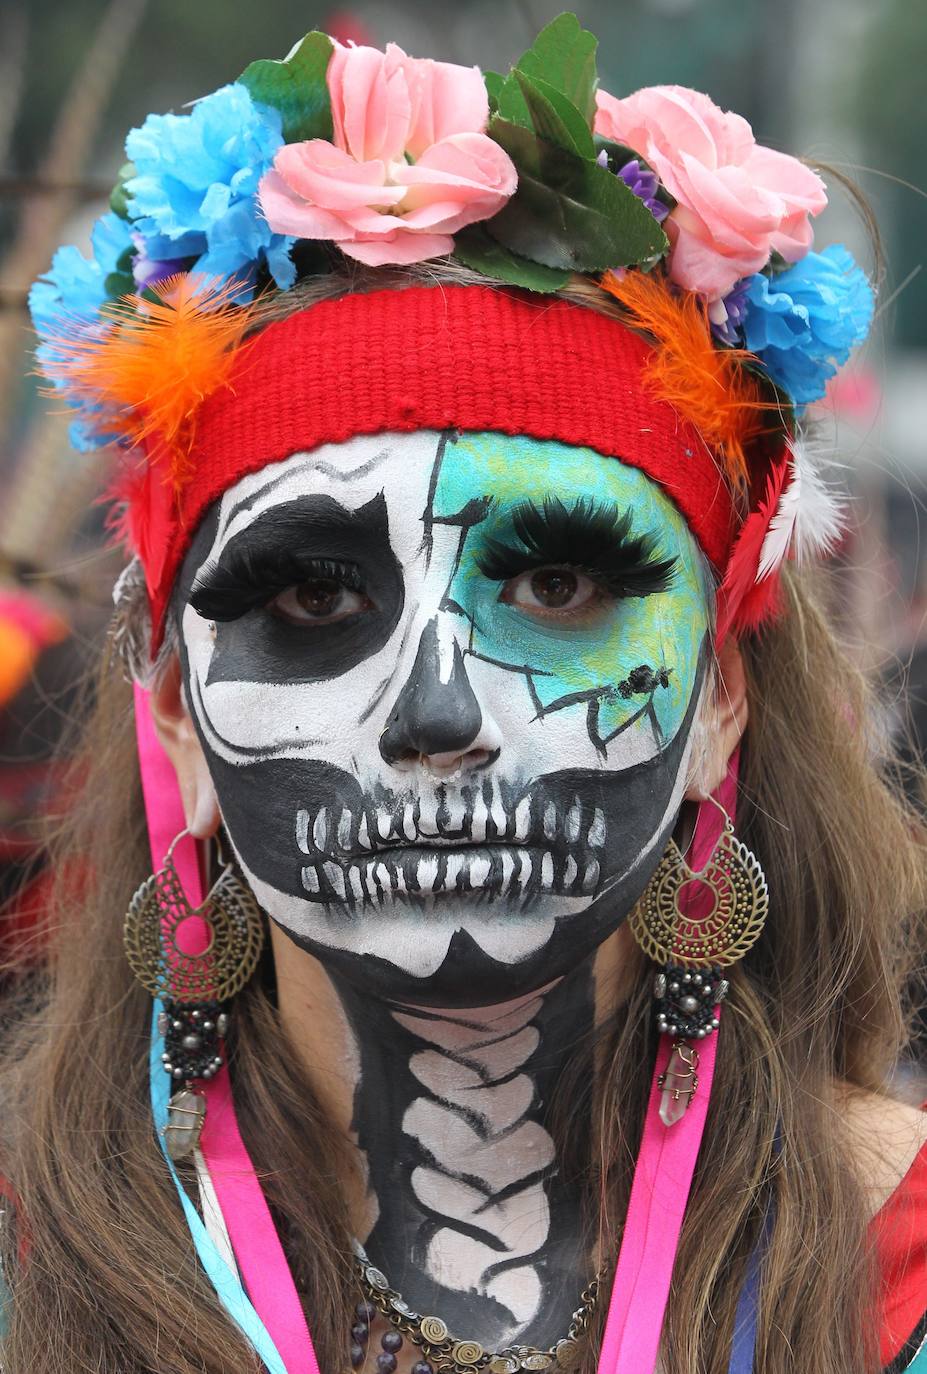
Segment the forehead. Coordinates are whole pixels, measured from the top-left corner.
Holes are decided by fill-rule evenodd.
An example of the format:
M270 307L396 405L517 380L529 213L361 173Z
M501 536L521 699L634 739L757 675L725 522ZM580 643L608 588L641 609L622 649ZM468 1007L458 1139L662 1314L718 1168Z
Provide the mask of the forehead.
M500 511L526 501L540 503L553 497L569 505L580 498L617 505L633 512L635 530L662 529L684 545L694 545L683 517L662 490L639 469L592 450L526 436L471 432L452 436L432 431L358 436L342 444L326 445L307 453L298 453L244 477L226 491L219 502L214 546L223 544L275 506L284 505L303 494L324 494L353 509L382 493L391 512L390 530L395 542L404 543L399 513L411 518L420 533L430 514L438 522L458 511L475 498L487 499Z

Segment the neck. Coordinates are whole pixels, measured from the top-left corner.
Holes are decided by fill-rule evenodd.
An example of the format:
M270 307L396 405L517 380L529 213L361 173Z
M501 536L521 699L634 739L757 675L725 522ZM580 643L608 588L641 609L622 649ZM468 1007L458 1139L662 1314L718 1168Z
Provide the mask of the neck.
M564 1335L596 1263L587 1234L582 1178L589 1161L583 1147L592 1139L590 1070L573 1071L603 1008L613 1009L627 935L621 930L584 964L543 991L509 1002L468 1010L386 1003L326 974L320 964L273 927L280 1017L322 1104L347 1141L343 1182L354 1232L371 1259L416 1312L440 1316L455 1335L495 1349L512 1342L546 1347ZM568 1120L570 1149L566 1150L562 1124Z

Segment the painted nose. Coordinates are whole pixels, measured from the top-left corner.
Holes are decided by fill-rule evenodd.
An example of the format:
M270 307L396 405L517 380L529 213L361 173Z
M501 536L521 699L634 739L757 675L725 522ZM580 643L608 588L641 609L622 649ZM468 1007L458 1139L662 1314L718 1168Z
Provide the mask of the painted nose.
M496 745L494 728L484 729L483 713L469 681L460 647L455 639L443 649L439 641L437 620L432 619L423 632L411 672L396 701L379 742L380 754L388 764L400 766L422 761L434 772L451 771L464 765L472 767L490 757Z

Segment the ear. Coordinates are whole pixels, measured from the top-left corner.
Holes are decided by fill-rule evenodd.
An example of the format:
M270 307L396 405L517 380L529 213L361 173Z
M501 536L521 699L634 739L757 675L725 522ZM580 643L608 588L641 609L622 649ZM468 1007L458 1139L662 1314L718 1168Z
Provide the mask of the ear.
M216 835L221 819L217 797L201 745L185 703L182 690L182 677L179 659L175 656L149 697L150 710L157 734L176 772L188 829L195 838L202 839Z
M705 741L697 772L685 793L686 799L692 801L703 800L718 788L725 777L730 757L741 740L746 729L749 714L744 663L738 644L732 636L728 636L718 653L716 686L713 700L707 706L708 716Z

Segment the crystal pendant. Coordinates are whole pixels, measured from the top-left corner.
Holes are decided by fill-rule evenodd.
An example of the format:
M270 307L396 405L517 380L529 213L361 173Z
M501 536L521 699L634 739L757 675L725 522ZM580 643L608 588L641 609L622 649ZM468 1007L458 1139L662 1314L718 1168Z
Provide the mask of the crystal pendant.
M176 1162L189 1156L198 1146L206 1111L206 1097L189 1089L183 1089L172 1096L168 1105L168 1120L162 1131L166 1150L171 1159Z
M668 1128L677 1123L684 1115L697 1090L699 1057L694 1047L681 1040L674 1043L666 1070L660 1074L657 1081L661 1092L659 1115L662 1122Z

